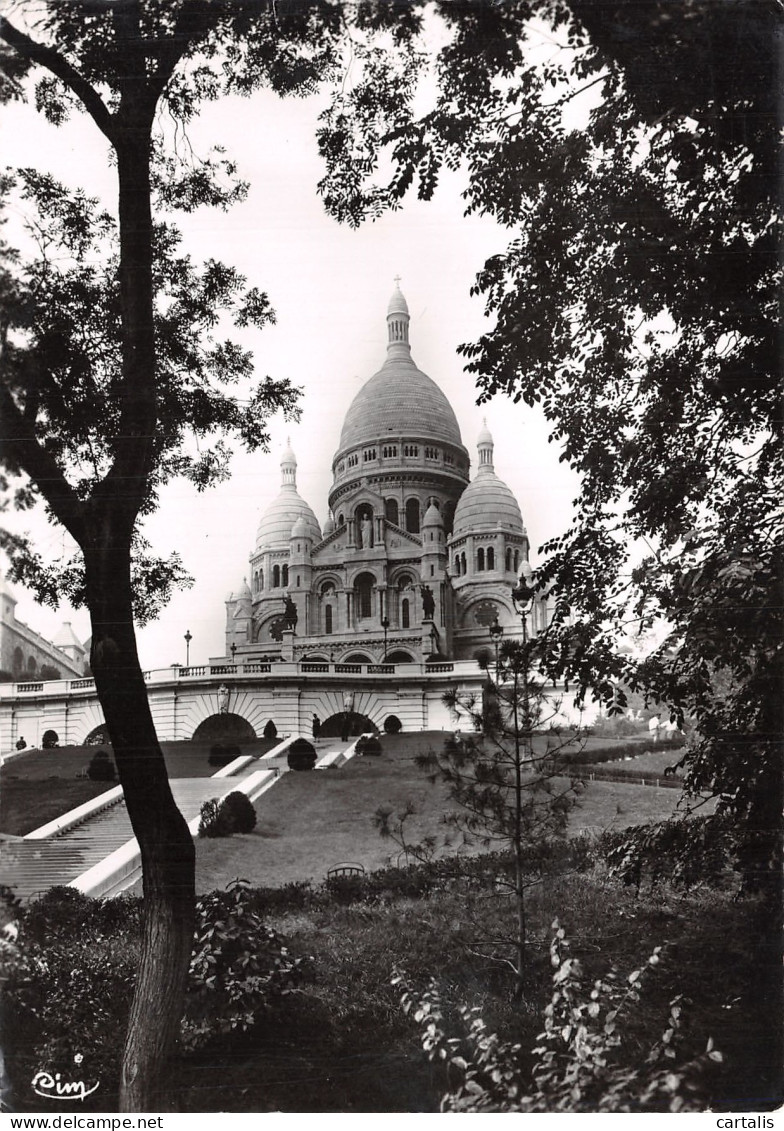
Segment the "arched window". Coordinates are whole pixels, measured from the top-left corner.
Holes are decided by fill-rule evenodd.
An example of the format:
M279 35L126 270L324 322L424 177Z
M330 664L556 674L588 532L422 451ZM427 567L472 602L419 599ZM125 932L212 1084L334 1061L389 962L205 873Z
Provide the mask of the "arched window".
M338 514L338 526L341 527L345 525L345 519L343 513Z
M420 507L419 500L415 498L410 498L406 503L405 511L406 517L406 531L417 534L420 530Z
M331 604L327 604L324 609L324 626L325 634L332 634L333 630L333 612Z
M284 564L282 568L282 585L284 588L288 586L289 582L289 569L287 564Z
M373 587L375 583L375 579L371 573L362 573L357 578L354 585L355 595L355 604L356 616L360 619L365 619L370 618L373 614L372 610L373 602Z
M280 587L280 566L276 564L273 568L273 579L272 583L274 589Z
M24 662L23 653L20 647L15 647L13 655L13 669L15 674L18 674L22 672Z
M512 568L512 551L511 547L507 547L506 552L506 570L511 572Z
M454 563L454 567L456 576L460 576L461 572L461 568L460 555L458 554L455 558Z
M487 552L487 570L494 570L495 566L494 559L494 547L488 547Z
M393 498L389 498L385 500L385 516L387 520L395 525L399 525L399 510L397 500Z
M465 552L463 552L461 556L462 575L466 575L467 571L467 561Z
M480 546L477 551L476 559L477 563L477 571L484 571L485 566L484 557L484 549Z
M519 550L515 550L514 557L514 568L516 574L519 568Z
M401 602L401 628L410 628L410 604L408 599L404 598Z
M263 591L264 585L264 580L263 569L260 569L258 573L258 587L259 591Z

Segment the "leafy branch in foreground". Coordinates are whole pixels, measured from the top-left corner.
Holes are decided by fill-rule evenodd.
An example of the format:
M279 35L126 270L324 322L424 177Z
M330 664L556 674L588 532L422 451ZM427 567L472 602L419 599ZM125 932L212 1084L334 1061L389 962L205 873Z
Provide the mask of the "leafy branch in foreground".
M588 982L578 961L570 956L565 932L556 919L550 949L553 972L553 993L544 1013L544 1030L539 1034L530 1081L524 1076L522 1047L489 1031L478 1008L463 1006L458 1009L463 1031L459 1037L446 1032L443 1003L434 980L424 992L413 989L398 970L391 983L402 989L401 1006L422 1028L422 1046L429 1060L444 1064L450 1088L441 1099L441 1111L466 1113L517 1112L677 1112L702 1110L703 1080L713 1065L723 1059L710 1038L703 1053L690 1058L681 1051L683 1003L679 997L672 999L664 1030L643 1054L628 1030L654 972L663 958L662 947L655 947L645 965L622 979L614 968L604 976Z
M781 282L780 135L776 97L782 8L765 0L599 3L588 0L511 0L503 5L442 5L430 98L390 61L382 98L373 101L362 82L338 92L323 120L320 142L328 165L322 188L328 209L352 223L399 205L410 191L430 200L443 170L463 171L466 212L493 217L509 233L478 270L474 292L484 300L490 328L461 349L483 400L498 395L543 410L553 439L582 481L572 527L546 545L539 578L555 600L555 620L540 641L541 669L583 701L592 696L620 711L619 684L667 706L679 723L687 715L697 729L684 764L687 795L713 791L718 809L748 831L743 887L766 890L778 903L784 777L781 770L784 609L781 603L784 520L780 487L784 472L777 305ZM622 654L633 623L641 635L657 624L660 642L645 658Z

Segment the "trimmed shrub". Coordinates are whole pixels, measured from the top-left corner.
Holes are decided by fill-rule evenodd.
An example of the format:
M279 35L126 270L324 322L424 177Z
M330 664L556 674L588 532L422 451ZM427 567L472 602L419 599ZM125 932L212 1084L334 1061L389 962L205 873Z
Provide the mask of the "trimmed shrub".
M362 736L358 741L356 745L356 753L365 756L380 756L382 753L382 746L380 740L374 735L372 736Z
M263 730L263 737L268 740L276 739L278 734L277 728L273 720L271 718L266 724Z
M62 678L60 670L52 665L47 664L43 664L39 673L41 679L45 681L58 680Z
M49 729L44 732L42 739L42 749L52 749L57 747L59 742L59 736L54 730Z
M208 760L210 766L222 767L229 764L241 755L240 747L233 745L225 745L221 743L216 743L210 749Z
M221 800L211 799L204 802L201 807L198 836L208 838L228 837L236 833L246 833L252 831L256 823L256 814L252 804L246 795L236 791L231 793Z
M313 770L315 766L317 758L314 746L304 738L299 738L293 742L288 751L288 765L291 770L298 771Z
M220 809L221 817L229 825L231 833L250 833L256 825L257 817L253 804L247 796L239 791L234 791L223 799Z
M388 734L398 734L402 729L402 722L396 715L388 715L384 722L384 731Z
M102 749L97 751L90 761L87 771L87 775L90 780L99 781L115 781L116 777L115 767L107 751Z

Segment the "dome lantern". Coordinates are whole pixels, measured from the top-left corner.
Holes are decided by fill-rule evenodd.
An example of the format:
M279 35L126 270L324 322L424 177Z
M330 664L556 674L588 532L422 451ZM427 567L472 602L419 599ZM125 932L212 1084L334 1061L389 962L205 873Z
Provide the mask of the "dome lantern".
M478 461L478 474L487 471L494 472L493 455L494 444L492 435L487 427L486 418L483 421L483 427L477 439Z
M388 336L388 343L387 350L389 357L410 357L409 328L410 318L408 306L399 286L400 276L396 276L395 280L396 288L389 302L387 314Z
M296 489L296 473L297 463L296 458L290 444L290 439L287 438L287 445L283 453L280 466L282 475L281 484L283 487L290 486Z

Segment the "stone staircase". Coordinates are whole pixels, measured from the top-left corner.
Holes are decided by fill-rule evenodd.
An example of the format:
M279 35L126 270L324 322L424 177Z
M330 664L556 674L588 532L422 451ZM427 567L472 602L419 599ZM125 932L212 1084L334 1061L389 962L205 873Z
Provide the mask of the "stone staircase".
M10 887L21 901L28 901L56 885L68 885L134 839L125 805L121 798L114 805L89 817L80 824L65 830L58 835L43 839L0 837L0 883ZM190 821L198 817L202 802L211 798L221 797L239 787L242 778L222 778L174 779L171 784L175 802L185 818Z

